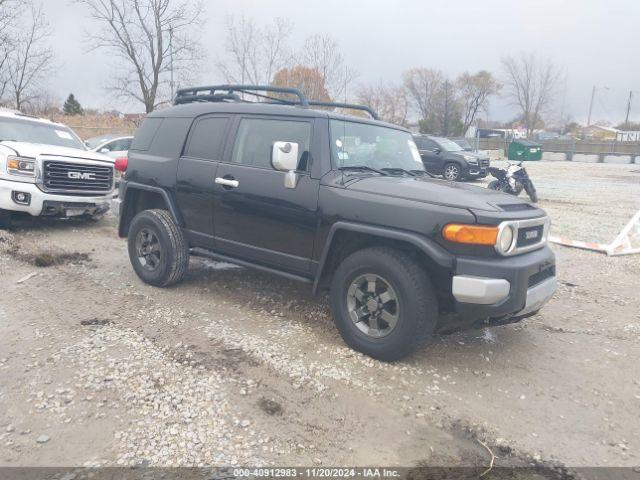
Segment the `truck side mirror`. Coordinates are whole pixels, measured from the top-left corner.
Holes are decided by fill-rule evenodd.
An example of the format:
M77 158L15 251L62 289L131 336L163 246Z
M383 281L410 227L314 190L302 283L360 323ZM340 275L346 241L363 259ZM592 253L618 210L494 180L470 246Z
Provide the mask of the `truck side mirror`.
M272 152L272 165L275 170L286 172L285 179L285 188L296 188L298 179L298 175L296 171L298 167L298 160L299 144L292 142L277 141L273 143Z

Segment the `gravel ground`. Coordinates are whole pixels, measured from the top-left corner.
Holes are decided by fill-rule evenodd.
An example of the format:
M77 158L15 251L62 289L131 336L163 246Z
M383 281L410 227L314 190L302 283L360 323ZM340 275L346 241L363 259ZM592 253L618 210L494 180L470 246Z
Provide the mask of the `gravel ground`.
M640 463L640 380L637 374L640 332L640 256L610 257L556 246L561 287L543 312L519 324L438 337L406 361L389 364L372 360L345 347L334 328L325 299L311 297L308 287L227 264L193 258L185 283L162 291L140 283L129 265L124 241L116 236L114 217L109 216L96 223L26 220L12 233L0 232L0 269L5 287L0 302L0 464L9 466L182 465L487 465L491 459L481 440L497 455L496 465L561 464L572 466L634 466ZM554 223L554 233L589 240L592 233L610 241L640 202L636 166L543 163L527 165Z

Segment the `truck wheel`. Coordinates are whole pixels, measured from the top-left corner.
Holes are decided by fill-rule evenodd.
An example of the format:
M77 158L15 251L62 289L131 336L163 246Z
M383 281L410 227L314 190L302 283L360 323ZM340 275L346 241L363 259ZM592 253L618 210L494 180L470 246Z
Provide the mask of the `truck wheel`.
M154 286L163 287L177 283L182 279L188 267L189 259L189 251L187 242L180 228L176 225L171 216L166 210L155 209L153 210L145 210L137 214L131 222L128 238L128 249L130 260L135 271L142 281Z
M453 162L451 162L446 164L444 168L443 175L444 179L451 181L459 181L462 177L462 173L460 165Z
M427 273L413 259L403 252L388 247L372 247L353 253L338 266L331 283L330 302L335 323L345 343L354 349L377 359L391 361L405 357L426 341L434 330L438 315L437 299Z
M8 211L0 209L0 229L10 229L11 227L11 219L12 219L10 210Z

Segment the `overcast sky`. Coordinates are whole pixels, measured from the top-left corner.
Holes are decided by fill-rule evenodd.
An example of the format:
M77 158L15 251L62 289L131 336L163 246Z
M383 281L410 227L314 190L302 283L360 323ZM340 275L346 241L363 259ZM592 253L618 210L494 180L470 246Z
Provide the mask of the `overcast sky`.
M605 87L598 90L594 107L593 120L623 121L629 90L634 90L637 99L630 118L640 121L640 60L638 56L640 41L640 0L451 0L447 1L411 0L366 1L362 0L205 0L207 21L203 33L203 43L209 59L198 80L207 84L221 80L214 66L217 56L224 46L224 20L228 14L252 16L258 23L266 23L279 16L293 20L292 46L300 46L306 36L315 33L329 34L338 41L345 59L358 70L358 82L398 81L403 70L420 66L440 69L452 77L464 71L489 70L501 76L500 57L533 50L566 69L566 88L561 84L558 94L558 111L562 108L578 122L585 123L592 86ZM113 108L103 89L116 65L106 51L86 51L86 31L96 27L87 19L86 10L69 0L46 0L43 7L54 32L51 43L56 52L60 68L50 80L50 89L63 100L72 91L85 107ZM506 99L495 99L490 114L495 119L506 120L514 114ZM119 105L124 111L143 111L141 104Z

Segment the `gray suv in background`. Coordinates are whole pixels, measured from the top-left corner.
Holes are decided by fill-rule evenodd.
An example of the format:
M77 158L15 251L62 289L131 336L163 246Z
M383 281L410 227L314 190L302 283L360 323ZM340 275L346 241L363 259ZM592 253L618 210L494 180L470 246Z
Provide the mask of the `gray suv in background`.
M457 143L447 138L423 135L414 135L414 139L426 170L432 174L441 175L447 180L452 181L458 181L473 178L483 178L487 176L490 160L487 155L479 153L467 151Z

